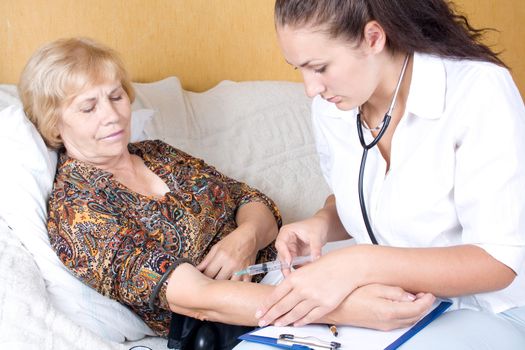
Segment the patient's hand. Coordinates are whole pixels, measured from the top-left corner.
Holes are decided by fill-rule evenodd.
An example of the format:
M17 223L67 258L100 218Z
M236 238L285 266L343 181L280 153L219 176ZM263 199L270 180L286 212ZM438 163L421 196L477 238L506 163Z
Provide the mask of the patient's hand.
M256 244L255 233L250 231L242 225L233 231L212 247L207 255L197 267L201 271L208 277L221 280L226 279L250 281L252 277L248 275L240 276L233 276L234 272L241 270L254 263L256 258L257 251Z
M389 330L411 326L420 319L428 312L436 297L429 293L420 293L415 296L398 287L389 286L377 284L369 284L361 287L355 290L342 302L338 308L323 318L323 323L329 323L350 325L381 330Z

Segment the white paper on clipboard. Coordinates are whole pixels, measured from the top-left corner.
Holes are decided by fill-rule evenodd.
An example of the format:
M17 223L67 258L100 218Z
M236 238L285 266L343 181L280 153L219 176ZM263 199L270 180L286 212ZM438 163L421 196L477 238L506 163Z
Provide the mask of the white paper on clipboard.
M338 337L333 336L327 325L308 325L299 327L277 327L271 326L259 329L250 334L278 338L282 334L292 334L297 337L303 337L312 336L323 341L335 341L341 343L341 350L359 349L360 350L374 350L383 349L400 337L408 328L399 329L386 332L375 330L356 327L348 327L346 326L338 327Z

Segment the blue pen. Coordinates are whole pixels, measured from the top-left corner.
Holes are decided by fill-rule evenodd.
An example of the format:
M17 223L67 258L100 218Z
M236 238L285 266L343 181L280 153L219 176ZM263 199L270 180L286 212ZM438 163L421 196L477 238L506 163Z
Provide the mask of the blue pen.
M257 343L262 344L269 345L273 347L285 349L300 350L311 350L311 348L305 345L296 344L292 344L288 345L278 343L278 339L269 337L253 335L249 334L245 334L241 336L240 335L239 339Z

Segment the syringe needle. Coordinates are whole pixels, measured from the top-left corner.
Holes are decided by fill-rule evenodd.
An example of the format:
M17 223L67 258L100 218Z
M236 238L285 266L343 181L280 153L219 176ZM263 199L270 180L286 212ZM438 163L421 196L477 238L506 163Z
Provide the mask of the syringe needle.
M272 271L281 269L284 267L282 263L278 260L268 262L249 266L245 269L241 270L234 273L235 276L239 276L247 274L254 275L262 273L266 273ZM286 266L288 268L306 263L312 261L311 256L301 256L293 258L291 264Z

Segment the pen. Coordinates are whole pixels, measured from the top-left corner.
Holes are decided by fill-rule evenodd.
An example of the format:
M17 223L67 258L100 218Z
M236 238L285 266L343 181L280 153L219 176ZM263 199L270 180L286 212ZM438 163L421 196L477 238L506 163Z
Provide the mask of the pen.
M323 349L336 350L341 348L341 343L333 341L329 341L323 340L313 336L298 336L291 334L280 334L277 340L277 344L288 344L303 345L307 345L309 349L319 349L319 348Z
M326 325L328 326L330 330L333 335L333 336L337 337L338 335L338 331L336 325L330 324Z
M239 276L247 274L252 275L269 272L270 271L279 270L283 268L289 268L294 266L303 264L312 261L311 256L307 255L309 256L304 256L294 257L290 265L283 264L281 261L277 260L259 264L249 266L245 269L238 271L234 273L235 276Z

